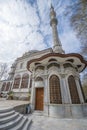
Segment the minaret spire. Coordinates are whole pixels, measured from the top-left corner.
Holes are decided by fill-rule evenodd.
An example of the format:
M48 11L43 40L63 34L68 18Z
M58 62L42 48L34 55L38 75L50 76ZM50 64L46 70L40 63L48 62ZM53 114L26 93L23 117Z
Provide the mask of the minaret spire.
M50 19L51 17L50 24L52 28L53 38L53 51L56 53L64 53L64 51L63 51L61 43L58 36L57 26L58 22L56 16L56 11L55 13L54 8L51 3L50 14Z

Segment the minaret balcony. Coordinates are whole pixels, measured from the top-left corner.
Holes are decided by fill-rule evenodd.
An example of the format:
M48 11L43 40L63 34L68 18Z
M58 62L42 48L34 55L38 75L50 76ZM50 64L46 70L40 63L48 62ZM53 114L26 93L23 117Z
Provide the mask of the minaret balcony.
M58 22L56 18L53 18L50 22L51 27L52 25L53 24L57 25Z

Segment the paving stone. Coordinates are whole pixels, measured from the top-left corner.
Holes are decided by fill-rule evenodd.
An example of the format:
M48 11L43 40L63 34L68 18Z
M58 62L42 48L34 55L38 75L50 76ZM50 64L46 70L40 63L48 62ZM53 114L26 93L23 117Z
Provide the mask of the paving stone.
M85 118L79 119L59 119L50 117L42 116L38 116L33 114L30 116L29 114L29 118L31 118L33 122L30 128L30 130L87 130L87 119L86 118L84 119Z

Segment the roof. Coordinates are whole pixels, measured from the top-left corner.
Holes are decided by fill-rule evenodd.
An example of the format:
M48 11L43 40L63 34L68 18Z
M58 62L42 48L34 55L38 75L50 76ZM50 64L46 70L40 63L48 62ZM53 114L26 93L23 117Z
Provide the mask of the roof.
M75 53L64 54L56 53L48 53L50 54L45 54L45 55L35 59L33 59L27 62L27 68L30 72L32 67L30 66L34 66L34 63L37 62L42 62L42 64L45 60L45 62L49 61L47 59L53 58L57 58L59 62L64 62L68 59L74 59L74 60L73 64L77 65L81 65L79 72L80 70L80 72L84 70L87 65L87 61L85 61L83 57L79 54Z

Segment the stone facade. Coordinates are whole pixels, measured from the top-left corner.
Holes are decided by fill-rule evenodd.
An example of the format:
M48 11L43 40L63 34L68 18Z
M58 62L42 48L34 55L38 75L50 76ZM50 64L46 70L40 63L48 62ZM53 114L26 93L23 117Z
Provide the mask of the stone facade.
M31 72L28 71L26 65L27 67L27 62L31 59L38 57L40 56L38 55L44 56L42 55L47 54L53 51L52 50L50 47L49 49L48 49L41 51L33 50L25 53L25 55L24 53L22 57L17 58L13 64L12 63L10 74L9 72L9 76L7 80L3 81L0 82L0 91L4 93L9 93L7 92L12 91L14 92L14 96L19 98L20 99L24 97L24 98L28 97L29 92L31 92L31 88L32 82ZM25 79L25 75L27 75L27 79ZM24 76L24 80L23 78ZM26 85L23 85L24 84Z
M69 118L74 117L82 117L87 116L87 104L85 104L84 94L83 93L79 75L81 71L83 71L87 65L87 63L81 55L73 53L74 54L65 54L62 48L62 46L58 36L57 27L57 23L56 14L53 7L51 7L50 14L51 21L50 22L52 28L53 36L53 49L51 48L45 50L39 51L31 51L26 53L21 57L19 57L11 67L11 71L9 75L9 79L11 83L11 87L9 89L5 89L6 87L6 83L4 82L2 89L2 91L12 90L14 93L15 97L19 97L20 99L24 97L28 97L28 93L31 92L31 100L30 98L31 107L32 111L36 110L37 111L43 111L44 115L57 117L62 118L66 117Z
M39 56L39 57L32 60L28 61L27 65L27 69L32 72L32 84L31 101L31 105L32 111L36 110L37 111L43 111L44 115L56 117L61 118L65 118L63 117L69 118L73 117L77 118L87 116L87 105L85 104L84 95L82 91L82 87L81 85L79 73L86 67L87 63L83 58L81 55L73 53L74 54L64 54L58 35L57 30L57 23L56 14L53 7L51 7L50 14L51 19L50 23L52 27L53 37L53 52L52 52L48 54L44 54L43 56Z

